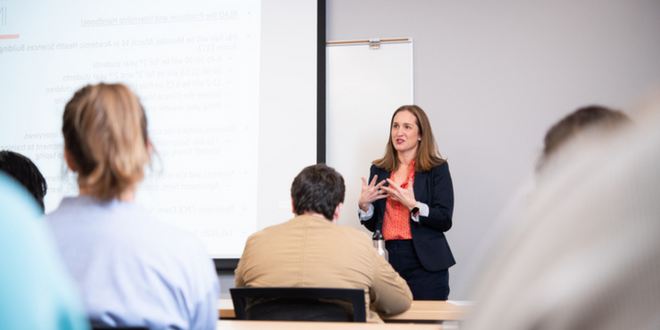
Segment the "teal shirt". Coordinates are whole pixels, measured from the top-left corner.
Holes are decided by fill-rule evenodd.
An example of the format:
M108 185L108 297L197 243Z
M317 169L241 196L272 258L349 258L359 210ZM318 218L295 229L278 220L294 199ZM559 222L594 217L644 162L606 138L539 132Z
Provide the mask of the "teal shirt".
M64 267L53 240L36 203L23 187L3 173L0 173L0 257L2 268L0 272L0 329L89 329L89 324L72 281Z

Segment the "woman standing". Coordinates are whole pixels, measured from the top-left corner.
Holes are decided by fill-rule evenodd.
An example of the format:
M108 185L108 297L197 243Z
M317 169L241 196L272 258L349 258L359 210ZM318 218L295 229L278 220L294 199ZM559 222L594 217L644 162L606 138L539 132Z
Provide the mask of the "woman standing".
M94 327L146 326L152 329L215 329L217 320L218 279L213 264L201 243L195 238L152 218L146 210L134 202L137 187L144 177L144 166L150 162L150 143L145 112L136 95L124 85L99 83L81 88L66 105L63 117L64 155L68 167L77 174L79 196L65 198L57 209L47 216L63 259L80 290L88 317Z
M369 182L364 178L359 201L359 216L362 224L371 231L380 230L385 238L390 263L407 282L413 294L414 300L447 300L449 293L448 270L455 262L444 233L451 228L454 199L452 182L447 163L439 154L428 118L422 109L414 104L401 107L394 112L391 123L391 132L384 157L374 161L371 167Z

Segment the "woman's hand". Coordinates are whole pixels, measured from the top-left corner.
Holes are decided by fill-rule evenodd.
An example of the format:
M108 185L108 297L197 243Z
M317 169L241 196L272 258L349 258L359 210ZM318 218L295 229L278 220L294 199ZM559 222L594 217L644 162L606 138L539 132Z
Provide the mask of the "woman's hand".
M366 212L369 210L369 206L375 201L387 197L387 193L382 189L386 189L383 186L386 181L384 180L376 184L377 178L379 176L375 175L374 176L370 184L367 185L367 180L363 177L361 178L363 183L359 200L359 207L362 211Z
M382 187L381 189L386 191L391 198L391 199L399 202L405 206L412 210L417 204L417 202L414 195L412 178L408 183L408 189L403 189L392 180L387 178L387 182L389 183L389 187Z

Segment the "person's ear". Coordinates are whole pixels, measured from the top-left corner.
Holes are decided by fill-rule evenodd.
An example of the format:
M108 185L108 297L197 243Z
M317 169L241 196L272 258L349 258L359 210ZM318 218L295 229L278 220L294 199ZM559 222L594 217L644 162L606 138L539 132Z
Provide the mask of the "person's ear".
M148 155L151 155L153 150L153 146L151 141L149 137L147 137L147 141L146 148Z
M294 215L297 215L295 211L294 203L293 198L291 198L291 202L292 212Z
M334 212L332 223L337 224L338 222L338 220L341 210L342 205L343 207L343 203L339 203L336 208Z
M77 167L72 155L69 150L68 150L65 146L64 151L65 160L69 169L74 172L77 172Z

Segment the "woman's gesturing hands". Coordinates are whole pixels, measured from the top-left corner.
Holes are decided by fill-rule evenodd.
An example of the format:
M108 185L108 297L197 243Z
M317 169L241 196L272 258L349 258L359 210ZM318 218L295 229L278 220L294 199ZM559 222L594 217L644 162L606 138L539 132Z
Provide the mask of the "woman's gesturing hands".
M362 186L359 201L359 208L366 213L369 209L370 204L379 199L385 198L389 195L393 200L399 202L410 209L414 208L417 202L414 195L412 179L409 181L407 189L402 188L390 179L383 180L376 184L377 176L376 174L368 185L366 179L362 176ZM389 187L382 186L386 183L385 182L389 183Z
M385 190L392 200L399 202L410 209L414 208L417 204L417 202L414 195L412 178L408 183L407 189L402 188L398 185L391 179L387 179L388 184L389 182L389 187L382 187L381 190Z
M383 180L378 183L376 183L378 175L374 175L374 176L370 184L367 184L367 180L363 177L361 178L363 183L359 200L359 207L362 211L366 212L369 210L369 206L375 201L379 199L386 198L387 194L384 190L383 184L387 181Z

